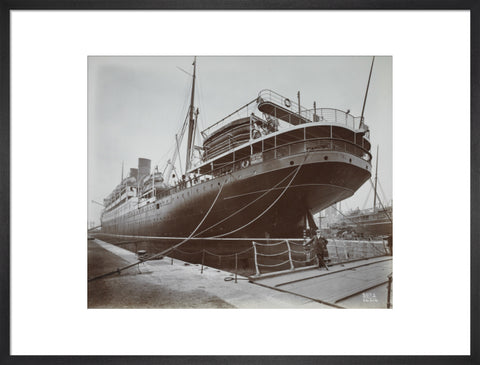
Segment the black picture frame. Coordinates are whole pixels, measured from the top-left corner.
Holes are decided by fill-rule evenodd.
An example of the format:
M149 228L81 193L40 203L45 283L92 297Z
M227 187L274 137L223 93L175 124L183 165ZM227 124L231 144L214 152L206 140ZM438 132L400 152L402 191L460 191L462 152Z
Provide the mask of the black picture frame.
M283 0L261 1L250 2L243 0L218 1L210 0L201 1L189 0L182 1L128 0L79 0L75 1L63 0L12 0L1 2L0 9L0 96L0 188L1 194L0 217L0 273L0 289L1 363L28 363L115 364L119 363L126 364L178 364L263 364L267 363L284 364L346 364L350 363L361 364L480 364L479 349L479 310L480 306L479 257L480 185L480 131L478 118L480 106L479 87L480 83L479 64L480 25L479 21L480 3L474 0L447 0L435 1L421 0L413 2L384 0L325 0L321 1L299 0L294 2ZM471 208L471 240L470 244L471 256L471 356L465 356L151 356L10 356L10 194L10 10L29 10L168 10L202 10L213 9L236 10L296 10L464 10L470 10L471 14L471 148L470 174L471 192L470 198Z

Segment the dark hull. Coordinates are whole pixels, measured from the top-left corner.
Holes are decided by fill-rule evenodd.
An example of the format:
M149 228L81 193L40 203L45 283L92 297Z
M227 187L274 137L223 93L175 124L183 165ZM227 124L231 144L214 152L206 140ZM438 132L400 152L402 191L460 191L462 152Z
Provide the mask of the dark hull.
M139 209L134 209L102 222L102 231L109 234L166 237L189 237L195 229L195 237L211 237L215 236L252 238L261 237L299 238L303 233L305 215L308 209L313 213L317 212L352 195L370 176L369 166L362 159L354 157L351 163L352 156L341 152L312 152L306 158L304 154L260 163L184 189ZM238 242L210 241L210 246L223 246L238 245ZM203 224L199 224L211 208ZM296 176L292 179L298 168ZM200 245L197 240L196 247Z

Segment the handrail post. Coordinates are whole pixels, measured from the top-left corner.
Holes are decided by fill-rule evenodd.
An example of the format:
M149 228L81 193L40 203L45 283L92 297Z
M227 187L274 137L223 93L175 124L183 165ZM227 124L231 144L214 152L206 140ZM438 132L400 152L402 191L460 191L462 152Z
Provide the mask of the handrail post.
M203 274L204 263L205 251L206 250L202 249L202 255L201 270L201 274Z
M274 159L278 158L277 157L277 141L276 137L277 137L275 134L274 139Z
M253 119L251 114L250 117L250 133L249 140L252 141L253 141ZM250 146L250 155L254 154L253 153L253 143L251 143Z
M390 309L391 307L391 294L392 278L392 274L388 275L388 286L387 303L387 308Z
M289 258L290 264L290 269L293 270L294 270L294 267L291 254L291 250L290 245L288 241L289 240L285 240L285 241L287 245Z
M256 275L259 276L260 274L259 268L258 268L257 251L256 246L254 241L252 241L253 246L254 250L254 259L256 271Z
M306 139L307 141L306 131L306 127L303 128L304 134L304 152L307 152L307 143Z
M235 283L237 283L237 278L238 262L238 255L239 254L235 253Z

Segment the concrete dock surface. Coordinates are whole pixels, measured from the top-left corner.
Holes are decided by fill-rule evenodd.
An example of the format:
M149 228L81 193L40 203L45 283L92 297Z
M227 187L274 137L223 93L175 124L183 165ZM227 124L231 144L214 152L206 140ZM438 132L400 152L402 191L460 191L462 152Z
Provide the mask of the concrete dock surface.
M388 256L369 258L330 266L329 270L309 268L292 272L279 273L279 275L265 276L255 280L257 284L310 298L326 303L347 308L386 308L388 293L388 277L392 272L392 258ZM391 294L390 302L393 299Z
M387 275L391 273L391 258L385 257L358 261L329 267L329 271L312 267L297 271L256 279L253 284L244 276L237 276L237 284L234 280L234 274L211 267L203 266L203 274L201 264L192 264L168 257L164 257L160 260L153 260L141 263L121 272L88 282L88 308L95 308L296 308L332 308L336 306L351 308L386 308L386 285ZM90 279L138 261L135 253L98 239L88 240L88 278ZM361 288L368 289L367 294L357 293Z
M237 283L233 280L234 275L228 272L205 266L201 274L201 265L189 264L183 261L165 257L161 260L154 260L143 263L116 274L88 282L88 308L95 308L276 308L330 308L318 302L300 297L294 294L284 293L250 283L246 277L237 276ZM88 241L88 277L92 278L137 261L136 255L129 251L97 239Z

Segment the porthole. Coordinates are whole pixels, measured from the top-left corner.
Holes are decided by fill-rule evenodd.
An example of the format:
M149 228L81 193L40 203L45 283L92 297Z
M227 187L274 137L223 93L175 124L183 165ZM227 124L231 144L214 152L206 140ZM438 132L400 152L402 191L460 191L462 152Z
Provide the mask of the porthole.
M350 157L349 162L352 163L352 159Z
M290 161L290 165L293 165L294 163L294 161Z
M328 160L328 156L324 156L324 160Z

